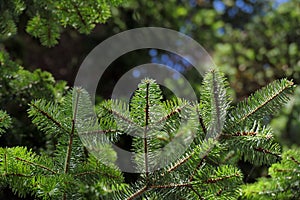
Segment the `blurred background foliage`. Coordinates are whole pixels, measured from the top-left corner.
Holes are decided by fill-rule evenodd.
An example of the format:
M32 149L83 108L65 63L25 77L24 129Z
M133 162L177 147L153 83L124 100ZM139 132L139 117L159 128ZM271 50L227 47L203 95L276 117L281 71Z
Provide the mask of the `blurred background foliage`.
M1 146L26 145L40 152L50 140L44 137L30 124L26 114L27 105L31 99L44 97L58 101L68 86L72 86L77 71L82 61L92 49L102 41L115 34L132 28L153 26L164 27L179 31L190 36L201 44L209 53L218 67L225 73L230 83L233 102L246 98L250 93L276 79L286 77L294 80L296 84L300 84L300 0L174 0L160 1L138 0L89 0L85 1L77 0L46 1L28 0L9 0L0 2L0 82L0 106L13 117L12 122L14 126L1 139ZM128 53L122 56L112 63L101 79L98 85L99 98L110 98L113 88L121 76L135 66L150 62L168 65L183 74L195 89L199 87L201 80L189 63L175 55L156 49L147 49ZM296 92L287 106L279 115L267 120L271 122L279 142L283 145L300 145L300 89L296 87ZM133 71L132 78L138 78L138 72ZM63 80L58 83L54 80Z

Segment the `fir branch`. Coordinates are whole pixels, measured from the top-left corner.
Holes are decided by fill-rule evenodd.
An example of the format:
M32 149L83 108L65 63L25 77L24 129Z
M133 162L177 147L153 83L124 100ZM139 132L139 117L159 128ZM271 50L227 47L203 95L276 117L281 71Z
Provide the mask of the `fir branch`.
M144 137L143 139L144 145L144 151L145 167L146 176L148 179L149 174L148 163L148 144L147 137L149 121L149 83L147 83L146 86L146 98L145 119Z
M189 178L189 181L193 181L194 177L197 172L201 167L204 161L208 156L214 147L215 145L214 146L215 142L214 144L210 146L208 150L206 150L206 151L202 157L201 158L196 167Z
M101 105L100 107L105 110L109 113L118 118L119 118L125 122L129 124L135 126L133 127L138 127L138 125L134 122L130 120L131 119L125 117L120 113L112 109L110 109L105 106Z
M253 137L258 135L259 134L258 132L250 131L240 131L242 132L237 131L237 132L233 134L229 134L223 133L221 135L222 138L226 138L226 139L234 137L242 137L249 136L253 136Z
M69 168L70 164L72 149L73 139L75 130L76 116L77 116L78 104L79 100L80 92L77 91L79 90L75 90L76 94L75 107L73 113L72 123L72 127L71 131L69 135L69 140L68 144L66 157L65 161L64 172L66 175L69 171Z
M21 161L34 166L39 167L48 171L52 173L52 174L56 174L56 172L49 168L43 165L36 163L23 159L19 157L15 157L16 160Z
M106 130L93 130L84 132L80 132L81 135L90 135L105 134L118 132L122 132L121 130L115 129L108 129Z
M254 147L255 150L259 152L266 153L264 154L269 154L275 156L280 159L281 157L281 155L270 151L270 150L260 147Z
M158 122L154 122L157 124L161 124L162 122L166 121L176 114L181 112L182 108L177 108L171 112L157 121Z
M145 186L144 187L140 189L130 196L131 197L125 198L128 200L132 200L138 197L144 193L144 192L148 190L148 188L149 187Z
M294 162L300 166L300 162L297 160L292 156L289 158Z
M274 113L274 109L277 108L287 102L288 98L287 94L288 95L295 84L291 81L286 80L288 79L281 79L283 80L276 81L257 91L247 99L239 103L233 111L229 115L229 121L225 126L227 131L229 131L236 127L249 118L254 117L253 119L255 120L255 117L262 117L268 113Z
M193 185L197 184L195 183L187 182L189 183L179 183L181 184L170 183L166 185L151 185L145 186L140 189L133 194L129 197L128 196L127 200L132 200L140 196L148 190L153 189L164 189L173 188L186 187L190 188L199 196L201 196L197 191L193 189Z
M288 172L295 172L295 169L276 169L273 171L285 173ZM298 171L298 173L299 173L299 172Z
M266 105L269 103L281 94L287 89L291 87L293 84L293 82L288 82L290 83L286 85L274 94L268 98L263 102L255 108L252 110L249 111L251 112L245 113L245 115L241 117L240 121L236 122L239 123L242 121L243 121L251 115L252 115L257 112L261 109Z
M200 193L196 190L195 190L193 186L188 187L197 195L200 200L204 200L204 199Z
M293 148L283 151L281 157L281 161L276 163L272 164L268 171L268 178L264 177L259 178L256 183L248 184L243 186L243 199L287 199L300 199L299 188L300 162L294 158L300 158L300 152L298 148Z
M188 161L192 158L196 152L196 146L190 153L183 158L179 160L176 164L172 166L167 169L167 172L171 172L178 168ZM212 142L214 143L209 143L209 147L205 152L200 159L199 164L198 162L196 169L193 171L192 175L201 165L201 164L206 157L208 156L215 146L220 139L220 137L218 137ZM204 144L199 144L198 146L199 148ZM192 179L190 176L190 180Z
M74 174L74 177L79 177L84 176L91 175L95 174L93 175L98 175L100 174L104 176L105 177L106 177L114 179L120 178L117 176L115 176L109 173L106 173L102 171L96 170L92 171L87 171L79 173Z
M75 11L79 18L81 22L84 26L88 26L87 25L80 11L78 6L74 3L72 3L73 8L74 6Z
M198 116L198 120L204 134L205 135L207 135L207 129L204 123L204 122L203 118L199 112L199 109L197 105L196 107L196 112Z
M202 85L200 104L199 104L201 111L201 115L203 122L201 122L207 126L207 132L208 136L213 138L218 137L221 133L224 121L225 121L228 108L229 108L229 98L226 90L228 85L225 79L223 74L215 70L210 70L212 71L208 72L204 78Z
M8 177L12 176L19 177L30 178L34 176L35 175L29 175L17 173L5 173L0 176L3 176Z
M201 167L204 161L207 157L209 153L211 150L208 150L205 154L200 160L193 172L191 174L189 178L189 181L193 181L194 177L197 172Z
M194 149L192 152L183 158L179 160L176 164L172 165L171 167L167 169L168 174L169 173L175 170L183 164L187 162L193 155L195 153Z
M8 171L7 158L7 149L4 149L4 169L7 174Z
M186 187L190 187L194 184L196 183L187 182L189 183L179 183L181 184L170 183L166 185L153 185L149 186L149 188L154 189L162 189L171 188Z
M225 179L229 179L234 177L238 177L242 176L238 173L237 173L233 175L229 175L215 178L211 178L204 181L204 183L210 184L213 183L219 182L225 180Z
M214 71L212 73L212 85L213 101L214 105L213 107L216 114L216 115L214 118L215 121L216 119L216 125L215 123L216 129L216 133L219 134L221 133L222 126L222 122L221 122L224 117L223 117L221 113L221 112L225 109L221 107L221 104L224 103L222 99L222 96L218 96L224 94L220 94L222 88L219 88L222 86L218 85L221 83L216 80L216 75ZM226 108L225 111L226 113ZM225 114L224 115L225 117Z
M59 128L63 130L64 132L68 132L63 125L52 116L45 111L40 108L39 106L32 102L29 105L36 109L40 114L44 116L51 121Z

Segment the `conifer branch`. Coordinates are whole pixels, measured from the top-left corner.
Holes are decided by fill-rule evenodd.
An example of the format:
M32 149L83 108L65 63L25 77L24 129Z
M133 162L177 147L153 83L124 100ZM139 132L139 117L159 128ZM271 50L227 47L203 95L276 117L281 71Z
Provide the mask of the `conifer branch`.
M144 151L145 167L146 176L148 179L149 174L148 163L148 150L147 137L149 121L149 83L147 83L146 86L146 100L145 117L145 124L143 140L144 140Z
M225 180L225 179L229 179L234 177L238 177L242 176L238 173L236 173L236 174L224 176L215 178L211 178L204 181L204 183L205 183L209 184L214 183Z
M297 160L292 156L289 158L298 165L300 166L300 162Z
M52 174L56 174L56 172L49 168L43 165L36 163L23 159L19 157L15 157L16 160L21 161L34 166L44 169L52 173Z
M4 149L4 169L6 174L8 172L7 159L7 151L8 150Z
M80 20L84 26L88 26L87 25L78 7L75 3L72 3L72 5L74 8L76 12L76 13L78 16Z
M58 127L64 131L64 132L68 132L60 122L53 118L54 117L50 115L46 112L38 107L35 103L31 102L30 105L30 106L34 107L37 111L51 121Z
M175 170L190 159L193 155L195 153L194 149L192 152L185 157L181 159L174 165L167 169L167 171L168 173L173 171Z
M202 196L192 187L197 183L193 183L189 182L188 183L184 183L178 184L172 183L165 185L153 185L145 186L139 190L137 191L129 197L128 196L127 200L132 200L138 197L147 191L147 190L152 189L165 189L172 188L187 187L194 191L200 199L204 199L200 197Z
M79 100L80 92L76 91L75 91L77 95L76 96L74 111L73 110L72 125L71 132L69 134L69 140L67 148L66 159L65 157L64 173L67 174L69 173L70 164L72 151L73 139L75 132L75 127L77 112ZM65 200L67 199L67 195L64 191L62 199Z
M70 164L72 149L73 139L75 131L76 116L77 114L78 105L80 93L76 91L76 96L75 105L73 113L72 123L72 127L71 131L69 135L69 140L68 144L66 157L65 161L64 172L66 175L69 171L69 168Z
M100 170L96 170L92 171L88 171L74 174L75 177L79 177L88 175L97 174L95 175L100 174L106 177L114 179L119 178L118 176L115 176L109 173L106 173Z
M120 113L112 109L110 109L104 106L101 106L101 108L105 110L109 113L110 113L114 116L118 117L119 118L127 123L136 127L138 127L138 125L134 122L128 118L125 117Z
M271 97L267 99L262 103L254 109L250 111L251 112L245 114L245 115L241 117L240 121L236 122L239 123L243 121L247 118L252 115L258 111L270 102L277 97L283 92L291 86L293 85L291 84L292 85L287 85L280 90L272 96Z
M269 85L255 93L247 99L238 104L236 112L241 112L240 108L241 109L245 110L244 106L252 106L252 108L250 107L245 111L249 111L247 112L243 112L239 113L238 119L228 127L229 130L233 127L247 119L249 117L253 115L258 112L258 111L267 107L267 105L276 99L286 95L286 90L291 89L294 84L292 81L289 81L285 79L282 79L284 80L274 82L273 85ZM273 92L275 93L271 95L264 98L258 96L263 94L266 95ZM276 88L275 89L271 91L272 87ZM255 103L260 103L256 106ZM255 107L252 104L254 103ZM255 102L251 101L255 100Z
M204 161L207 157L210 151L207 151L207 152L201 159L194 170L191 174L189 178L189 181L193 181L194 177L197 172L201 167Z
M199 112L198 106L196 106L196 112L198 116L198 120L204 134L205 135L207 135L207 129L204 123L204 121L200 113Z
M147 188L149 187L145 186L144 187L137 191L129 197L125 199L129 200L132 200L138 197L146 191L149 189Z
M221 133L222 126L221 119L222 121L221 111L223 110L220 104L222 100L219 96L221 91L220 90L220 83L216 80L216 76L215 71L212 71L212 86L213 100L214 106L212 107L216 108L214 110L216 114L215 119L212 120L216 120L216 124L213 125L216 126L216 130L214 130L218 133Z
M281 157L281 155L270 151L270 150L265 149L261 147L256 147L253 149L259 152L266 153L264 154L269 154L275 156L280 159Z
M3 176L8 177L13 176L20 177L29 178L33 177L33 175L29 175L17 173L5 173L0 176Z
M159 124L169 119L176 114L181 112L182 108L178 108L174 110L167 115L163 117L156 122L154 123Z
M210 146L210 147L201 158L196 167L189 178L189 181L193 181L194 177L196 173L201 167L204 161L207 157L213 148L215 146L214 145Z
M85 131L80 132L81 135L90 135L105 134L117 132L122 132L121 130L113 129L107 129L105 130L94 130L83 132Z
M154 189L162 189L171 188L186 187L190 187L194 184L189 182L187 183L182 183L178 184L172 183L165 185L153 185L149 186L149 188Z
M223 133L222 132L221 137L226 138L238 137L245 136L255 136L259 134L258 132L250 131L245 131L241 132L237 132L233 134L229 134Z
M204 200L204 199L200 193L196 190L195 190L193 186L188 187L197 195L200 200Z

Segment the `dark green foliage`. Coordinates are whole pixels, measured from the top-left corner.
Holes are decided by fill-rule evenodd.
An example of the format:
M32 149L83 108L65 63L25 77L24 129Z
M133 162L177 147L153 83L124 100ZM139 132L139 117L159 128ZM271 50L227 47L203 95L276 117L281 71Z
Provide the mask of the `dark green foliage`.
M23 67L18 64L10 59L8 54L2 50L0 52L0 80L1 84L0 91L0 105L3 106L7 104L13 102L24 105L28 104L32 99L37 98L47 98L48 100L55 99L59 100L65 90L66 84L64 81L56 82L53 77L49 72L44 72L38 69L33 72L23 69Z
M0 53L0 105L2 109L7 111L12 116L12 129L9 129L6 134L3 135L0 142L2 146L26 145L35 149L36 150L43 146L47 139L38 132L35 127L31 124L26 111L31 100L36 99L41 99L59 101L66 90L66 81L55 81L52 75L48 72L42 71L38 69L32 72L26 70L16 62L12 61L9 56L5 51L1 50Z
M120 0L114 0L110 1L106 0L92 0L82 1L78 0L50 1L28 0L9 0L0 2L0 18L1 22L0 29L0 40L5 39L16 34L17 30L16 26L19 22L21 17L24 13L28 16L29 20L26 27L26 31L33 36L39 38L42 44L46 46L52 46L57 44L62 30L68 26L79 30L80 33L90 33L97 23L105 23L111 15L111 11L110 10L112 6L116 6L123 2Z
M5 112L1 110L0 111L0 136L5 132L5 128L6 130L11 124L11 119L9 115Z
M265 177L259 178L257 183L246 185L243 188L243 194L245 199L279 199L286 200L299 199L300 195L299 191L300 191L299 179L300 173L300 152L297 148L293 148L288 150L286 149L281 156L282 160L278 163L273 164L269 169L269 177Z

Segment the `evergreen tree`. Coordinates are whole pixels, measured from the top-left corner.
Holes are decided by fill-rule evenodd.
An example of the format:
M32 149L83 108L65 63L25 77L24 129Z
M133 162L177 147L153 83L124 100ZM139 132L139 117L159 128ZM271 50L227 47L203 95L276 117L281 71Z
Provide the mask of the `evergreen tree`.
M242 194L243 174L237 166L237 160L243 159L257 165L269 165L278 161L282 158L280 145L274 140L270 127L263 120L276 110L280 110L281 106L288 101L288 96L293 88L293 82L284 79L276 81L255 93L235 107L231 107L227 91L227 83L222 73L213 70L207 73L202 84L200 102L190 102L182 99L162 100L162 94L158 84L154 80L145 79L139 85L128 105L118 100L110 100L103 102L96 106L97 115L91 116L89 111L93 110L88 94L82 88L75 88L62 98L61 102L50 102L46 100L35 100L30 103L29 115L38 129L56 139L55 150L51 153L42 153L38 154L24 147L0 148L0 157L1 186L7 186L20 196L32 194L43 199L76 199L81 198L92 199L96 197L111 199L236 199ZM118 141L120 136L134 134L132 148L134 155L133 160L139 173L138 181L129 185L124 183L121 172L113 165L103 165L101 158L104 153L112 164L117 156L110 143ZM1 127L7 128L9 122L4 123L0 121ZM84 146L90 151L85 151ZM83 143L80 142L79 135Z

